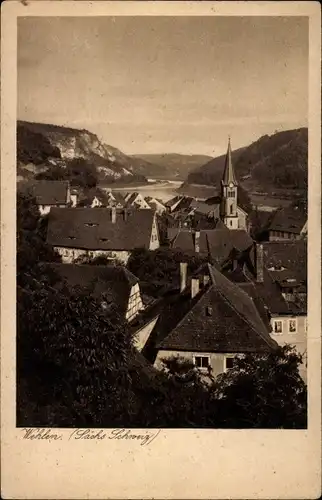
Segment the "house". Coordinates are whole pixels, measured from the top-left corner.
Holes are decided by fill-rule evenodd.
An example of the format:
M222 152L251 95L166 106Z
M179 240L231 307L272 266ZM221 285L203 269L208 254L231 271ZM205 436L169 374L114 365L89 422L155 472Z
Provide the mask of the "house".
M107 193L107 195L109 199L109 205L107 206L119 208L124 208L125 206L125 202L124 198L120 192L115 191L113 192L111 191Z
M207 216L209 218L217 219L220 218L227 228L233 230L248 230L248 214L238 204L238 184L232 162L231 145L229 138L222 180L219 195L214 187L212 195L208 190L207 196L203 198L197 196L193 199L179 195L166 203L169 213L176 211L189 210L188 214L184 213L184 219L188 215L190 219L196 214Z
M202 256L207 256L215 262L221 265L230 257L234 249L238 255L249 250L253 247L253 241L247 232L242 230L229 230L226 226L208 230L168 229L168 238L171 249L179 249L188 253L200 254Z
M291 242L275 242L257 243L249 255L248 268L241 268L225 273L226 277L236 283L252 297L263 317L270 327L271 331L270 335L279 345L292 344L303 357L303 362L300 368L300 373L303 379L306 380L306 372L307 328L307 288L306 241L295 241Z
M303 239L307 234L307 214L303 207L296 205L281 208L275 211L270 221L268 228L268 237L269 241L286 241Z
M158 215L161 215L166 212L166 207L164 203L160 200L156 198L148 196L149 197L145 197L145 200L153 210L155 210Z
M121 194L117 193L107 192L101 189L97 188L93 188L85 191L79 202L79 206L91 208L104 207L109 207L124 208L125 201Z
M130 322L144 309L138 278L135 276L123 266L107 265L103 266L93 265L65 264L55 264L50 266L58 276L69 286L86 288L92 296L98 298L101 302L103 309L111 312L111 308L123 319Z
M31 181L20 185L20 190L25 193L27 193L34 197L38 206L41 215L45 215L49 213L52 208L58 207L63 208L69 206L75 206L75 200L77 204L77 200L74 193L72 198L71 195L70 186L68 181L59 181L41 180L39 181Z
M174 356L180 356L193 362L195 366L205 373L211 372L214 377L231 368L234 357L246 353L266 353L276 348L277 344L270 336L269 329L261 317L253 301L248 294L237 285L229 280L213 266L207 265L208 269L203 276L192 278L190 287L185 286L184 276L180 295L167 305L160 315L155 327L154 333L155 359L154 364L157 368L162 366L162 360Z
M125 200L125 204L127 208L147 209L151 209L150 205L147 202L141 194L137 192L135 192L128 195L126 196Z
M102 255L112 260L118 260L126 264L133 249L140 247L152 250L159 248L159 235L155 212L151 210L136 210L109 208L83 208L67 209L52 209L49 217L47 235L47 241L62 257L63 262L70 263L81 257L88 257L92 258Z
M193 199L192 197L188 197L181 195L177 195L171 199L166 202L165 205L168 212L169 213L173 213L174 211L178 212L184 210L189 209L190 206Z

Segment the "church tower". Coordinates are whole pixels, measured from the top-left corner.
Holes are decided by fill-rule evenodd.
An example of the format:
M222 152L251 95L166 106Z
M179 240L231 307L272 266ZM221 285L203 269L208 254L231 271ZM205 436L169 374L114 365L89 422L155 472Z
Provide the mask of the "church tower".
M229 229L238 229L239 225L238 220L239 220L237 206L237 190L238 184L235 175L232 163L230 137L229 139L227 152L225 162L225 167L223 177L221 183L221 218L225 224Z

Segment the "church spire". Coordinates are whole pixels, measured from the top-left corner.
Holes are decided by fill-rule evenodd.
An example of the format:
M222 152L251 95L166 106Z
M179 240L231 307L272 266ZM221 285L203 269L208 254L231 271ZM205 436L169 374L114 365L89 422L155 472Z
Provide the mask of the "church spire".
M231 152L231 148L230 137L229 135L228 143L228 147L226 156L224 174L223 173L222 184L224 185L228 185L232 184L236 186L238 184L235 175L232 163Z

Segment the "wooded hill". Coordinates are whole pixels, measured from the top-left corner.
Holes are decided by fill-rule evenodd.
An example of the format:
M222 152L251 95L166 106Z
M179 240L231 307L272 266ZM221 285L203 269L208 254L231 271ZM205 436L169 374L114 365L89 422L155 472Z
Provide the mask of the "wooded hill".
M277 189L307 189L308 163L308 128L299 129L279 132L270 136L266 135L246 147L240 148L232 152L232 158L237 178L247 190L256 190L269 193ZM190 183L219 185L223 173L225 154L210 161L189 174L186 182Z

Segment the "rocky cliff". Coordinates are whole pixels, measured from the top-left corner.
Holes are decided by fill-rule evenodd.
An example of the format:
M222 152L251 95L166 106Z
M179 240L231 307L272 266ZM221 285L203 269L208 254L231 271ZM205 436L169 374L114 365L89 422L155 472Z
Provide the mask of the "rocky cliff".
M89 131L47 124L18 121L17 126L17 160L18 174L23 177L29 177L49 170L54 167L66 168L73 160L81 158L85 160L90 164L95 166L100 181L119 181L132 182L137 178L142 181L147 180L139 173L141 165L144 161L131 158L112 146L102 143L97 136Z

